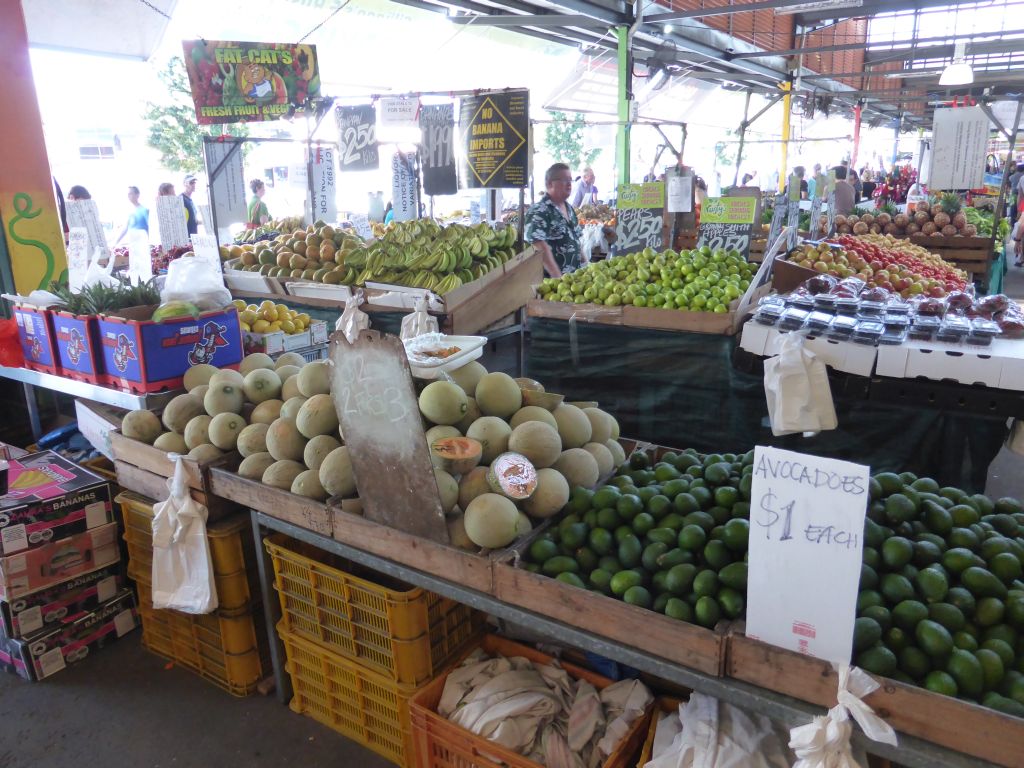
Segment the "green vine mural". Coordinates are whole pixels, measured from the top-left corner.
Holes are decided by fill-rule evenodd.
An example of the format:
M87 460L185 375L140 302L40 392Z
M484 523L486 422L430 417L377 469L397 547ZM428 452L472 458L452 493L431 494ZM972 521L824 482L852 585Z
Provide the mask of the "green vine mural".
M48 287L52 280L56 264L54 256L51 250L45 243L32 239L20 237L15 231L15 225L23 219L30 220L36 218L42 213L42 209L32 210L33 201L27 193L16 193L13 200L16 215L10 219L7 229L9 237L14 241L22 245L36 248L42 252L46 261L46 270L38 286L41 289Z

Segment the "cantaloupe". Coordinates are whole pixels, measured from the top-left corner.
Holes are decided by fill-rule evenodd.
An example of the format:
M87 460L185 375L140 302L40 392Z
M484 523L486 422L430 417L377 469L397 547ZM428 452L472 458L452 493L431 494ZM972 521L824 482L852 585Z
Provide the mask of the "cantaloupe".
M454 546L463 549L470 550L475 549L475 546L466 533L464 522L464 515L458 514L448 517L446 521L450 543Z
M475 391L479 381L487 372L486 368L477 361L472 361L453 371L447 373L452 379L468 396L475 397Z
M532 523L527 515L523 511L518 511L515 533L517 538L526 534L532 530Z
M204 413L203 400L189 394L183 394L177 396L170 401L165 408L162 415L162 422L167 429L182 435L188 423L193 418Z
M555 409L553 414L558 426L558 430L564 448L580 448L586 443L591 441L592 428L589 419L583 411L575 406L567 404L562 404Z
M182 436L174 432L164 432L156 438L153 444L155 448L169 453L186 454L189 450Z
M301 396L296 396L285 401L280 410L279 415L282 418L297 419L299 412L307 399Z
M309 438L334 432L340 426L334 403L330 395L326 394L318 394L312 396L303 403L295 418L296 427L304 437Z
M270 399L259 403L253 410L250 415L250 423L260 423L269 424L280 417L283 401L279 399Z
M302 459L307 440L298 430L294 420L282 417L276 420L269 426L266 436L267 451L278 461L287 460L298 461Z
M292 365L278 366L275 371L283 385L286 381L299 373L301 369L297 366Z
M475 498L470 502L463 515L466 534L471 541L478 546L492 549L505 547L515 540L519 511L513 502L504 496L492 493L485 493Z
M582 486L586 488L592 488L597 482L600 476L599 467L595 458L588 452L582 448L572 448L564 451L555 463L552 468L562 473L571 488Z
M218 372L217 368L209 364L198 364L190 367L185 373L183 380L183 385L187 391L191 393L197 386L208 384L211 377Z
M201 463L209 462L223 455L221 450L211 444L203 444L196 447L189 451L188 457Z
M209 390L209 386L206 384L202 384L192 389L190 393L201 400L205 397L206 392Z
M308 468L312 470L319 470L326 456L341 446L341 444L337 439L330 435L319 435L310 439L306 445L303 454L303 461Z
M269 429L269 424L258 422L246 426L239 434L237 440L237 450L244 459L255 454L267 452L266 441L266 436Z
M547 518L553 516L563 509L570 499L570 487L564 476L555 469L544 468L537 471L537 487L532 496L524 502L524 509L530 515L537 518Z
M209 427L212 421L212 417L204 414L195 417L188 422L184 431L184 442L189 450L193 449L200 445L211 443L209 435Z
M624 449L618 441L613 439L605 443L613 458L614 467L619 467L626 461L626 457Z
M298 385L298 375L289 378L283 382L280 397L285 402L296 397L301 397L305 398L300 391Z
M274 370L265 368L258 368L246 374L243 384L243 392L246 399L251 403L258 404L270 399L279 399L282 385L281 379Z
M482 415L474 397L467 395L467 409L465 414L461 420L455 425L461 434L465 434L473 422L482 416Z
M354 472L348 447L343 446L334 450L324 458L319 470L319 479L324 488L330 496L350 497L357 492Z
M526 377L518 377L514 379L521 390L525 390L537 392L545 392L545 387L537 380Z
M237 414L241 412L245 401L242 387L235 384L216 382L210 384L203 401L205 409L208 415L213 416L223 413L233 413Z
M474 469L479 463L482 456L482 445L477 441L471 438L461 437L448 437L435 440L430 444L431 461L435 467L454 475L462 475Z
M582 410L590 422L591 426L591 433L590 442L604 443L611 439L612 425L612 418L605 412L597 408L589 407Z
M434 381L427 385L420 394L418 401L420 412L431 423L437 425L453 425L459 422L465 415L468 407L467 397L464 391L457 385L451 382L443 381Z
M153 412L146 410L133 410L126 414L122 421L121 431L125 437L151 445L163 431L160 420Z
M244 376L236 370L228 368L223 369L219 369L210 379L207 384L211 386L215 384L231 384L241 389L244 382Z
M456 506L458 501L459 489L458 483L451 474L441 469L435 468L434 472L442 507L445 513L451 512Z
M239 366L239 372L245 377L254 370L261 369L265 369L274 370L276 365L274 360L268 355L264 353L252 353L245 356L242 360Z
M293 483L298 476L307 470L301 463L290 460L277 460L265 470L261 480L266 485L284 490L290 491Z
M533 390L521 390L523 406L536 406L552 412L564 402L564 395L537 391Z
M488 471L488 483L492 491L503 495L518 503L524 501L530 497L536 489L537 479L536 470L525 456L510 451L502 454L495 459L491 464Z
M283 367L288 366L293 366L299 368L303 367L307 363L301 354L293 352L286 352L277 358L275 362L275 368L279 370Z
M557 431L558 426L556 420L549 411L537 406L524 406L517 411L511 418L509 422L513 429L528 421L538 421L549 425Z
M542 421L527 421L513 429L508 441L509 450L519 453L527 457L536 469L549 467L560 457L562 450L562 444L561 439L556 429Z
M294 377L297 382L298 389L302 396L309 398L317 394L330 394L332 367L325 361L316 361L307 364L302 367L298 375Z
M488 480L488 467L481 466L474 469L468 473L462 476L459 482L459 491L458 506L464 511L473 499L482 494L491 492Z
M486 416L495 416L507 420L522 407L522 393L518 385L513 378L502 372L495 372L484 375L478 382L474 396L481 411Z
M209 426L209 437L212 444L224 451L230 451L235 449L239 435L247 425L245 420L241 415L233 413L222 413L213 417Z
M610 439L617 441L620 437L620 426L615 417L608 414L612 424L611 437Z
M262 480L263 475L268 467L275 463L275 459L267 452L256 453L244 458L238 469L238 475L249 479Z
M294 494L318 500L324 500L328 495L319 480L318 470L308 469L299 474L293 481L290 490Z
M598 465L600 477L605 477L611 474L616 466L614 459L611 453L604 443L594 442L589 442L583 446L583 449L590 453L595 459Z
M500 418L492 416L485 416L476 420L467 431L466 436L481 442L482 450L481 464L489 464L499 455L508 449L508 442L512 431L508 424Z
M425 436L428 447L433 444L436 440L453 437L462 437L462 432L454 426L440 425L429 428L426 432Z

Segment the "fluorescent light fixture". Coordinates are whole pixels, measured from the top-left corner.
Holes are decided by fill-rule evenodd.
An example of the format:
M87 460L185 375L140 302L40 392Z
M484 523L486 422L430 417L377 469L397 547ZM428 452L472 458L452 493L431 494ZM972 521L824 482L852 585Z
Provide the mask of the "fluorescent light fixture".
M671 34L673 30L673 26L670 24L665 24L663 27L663 33L666 34Z
M939 79L939 84L946 86L955 86L972 84L974 80L974 73L972 67L966 60L966 42L956 42L954 50L953 62L946 67Z

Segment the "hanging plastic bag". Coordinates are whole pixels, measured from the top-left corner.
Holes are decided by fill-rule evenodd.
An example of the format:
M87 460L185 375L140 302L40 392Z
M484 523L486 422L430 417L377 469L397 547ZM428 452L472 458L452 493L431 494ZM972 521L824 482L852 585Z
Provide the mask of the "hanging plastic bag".
M798 759L793 768L857 768L865 763L862 756L859 760L853 753L850 742L852 731L851 717L859 724L866 735L872 740L896 746L897 742L896 732L861 699L878 688L879 684L859 668L843 664L834 666L838 672L838 703L824 716L815 717L811 723L791 729L789 746L794 750Z
M791 333L782 337L781 348L778 355L767 360L764 365L764 384L772 430L775 436L797 433L812 435L824 430L836 429L837 421L825 364L804 346L805 337L799 334Z
M97 246L94 250L83 280L82 286L83 288L95 285L103 285L109 287L114 286L118 284L118 280L112 276L115 260L113 256L107 257L105 266L99 263L104 257L103 249Z
M438 320L427 312L427 296L421 296L416 299L414 310L402 319L400 337L403 342L428 333L439 333Z
M153 607L172 609L191 614L207 614L219 607L208 539L206 534L207 508L191 498L187 485L183 457L172 453L175 464L174 476L168 482L170 497L165 501L154 505L153 534L152 589Z
M207 259L194 257L183 257L170 262L164 286L161 292L161 307L172 304L193 304L199 311L218 310L230 305L232 298L230 292L225 286L222 272L219 265Z
M335 330L343 333L350 344L354 344L358 338L361 331L369 329L370 321L369 316L359 308L364 301L364 293L362 289L358 289L346 304L345 308L335 325Z

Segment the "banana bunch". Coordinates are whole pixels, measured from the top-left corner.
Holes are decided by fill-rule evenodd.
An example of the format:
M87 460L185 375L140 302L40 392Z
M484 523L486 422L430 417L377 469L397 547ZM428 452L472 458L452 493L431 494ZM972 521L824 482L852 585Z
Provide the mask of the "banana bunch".
M306 227L304 216L299 215L272 220L268 226L279 231L290 233L300 229L305 229Z
M256 243L261 241L272 240L280 234L279 230L271 224L268 224L255 229L244 230L235 235L234 240L235 244Z

